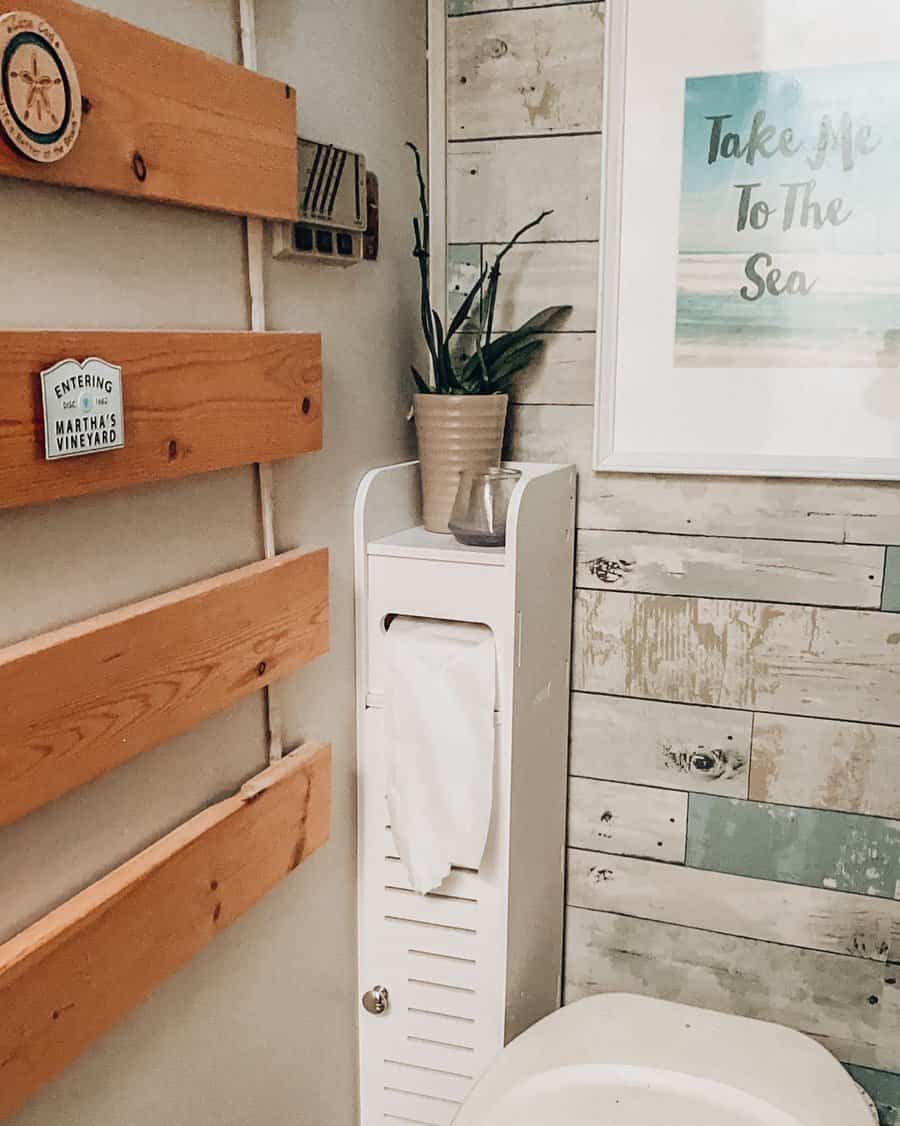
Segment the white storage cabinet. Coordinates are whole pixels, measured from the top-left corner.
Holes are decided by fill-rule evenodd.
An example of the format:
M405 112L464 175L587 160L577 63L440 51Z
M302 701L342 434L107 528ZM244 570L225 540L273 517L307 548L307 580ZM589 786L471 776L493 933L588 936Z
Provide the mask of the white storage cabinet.
M478 1077L507 1041L559 1005L561 968L575 476L573 467L514 463L523 473L510 507L506 548L477 549L422 530L417 462L371 471L360 486L355 512L358 721L359 993L377 1013L359 1007L360 1106L362 1126L402 1123L447 1126ZM437 892L422 897L411 891L393 844L386 808L382 718L383 682L382 639L391 614L482 623L492 628L496 644L498 681L493 811L485 858L479 871L455 869Z

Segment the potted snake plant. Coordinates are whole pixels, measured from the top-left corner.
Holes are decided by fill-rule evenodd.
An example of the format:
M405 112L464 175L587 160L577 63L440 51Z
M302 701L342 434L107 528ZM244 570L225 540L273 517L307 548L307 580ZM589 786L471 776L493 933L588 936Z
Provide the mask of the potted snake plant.
M513 331L496 334L494 325L502 261L523 235L540 224L552 212L546 211L517 231L480 275L445 328L437 311L432 306L429 281L430 219L420 154L414 143L407 142L414 155L419 189L420 215L413 219L415 242L414 254L420 271L422 328L430 359L430 379L413 367L415 385L414 408L422 480L424 525L428 531L445 533L463 471L483 472L500 463L509 393L515 378L541 354L545 342L540 334L556 329L572 308L564 305L547 307Z

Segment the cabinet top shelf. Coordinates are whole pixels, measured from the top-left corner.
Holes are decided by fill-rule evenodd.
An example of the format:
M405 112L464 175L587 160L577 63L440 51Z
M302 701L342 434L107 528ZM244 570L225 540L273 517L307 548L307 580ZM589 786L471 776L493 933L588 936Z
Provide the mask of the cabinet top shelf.
M489 548L468 546L458 543L452 535L428 532L421 526L402 530L386 537L369 542L367 550L370 555L410 558L449 562L499 566L505 566L506 552L504 547Z

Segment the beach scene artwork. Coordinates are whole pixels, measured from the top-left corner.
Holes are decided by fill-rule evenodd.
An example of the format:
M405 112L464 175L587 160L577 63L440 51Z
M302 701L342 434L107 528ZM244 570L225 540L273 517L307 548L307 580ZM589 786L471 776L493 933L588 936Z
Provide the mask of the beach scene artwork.
M900 63L881 62L688 78L686 82L675 348L676 368L900 368Z

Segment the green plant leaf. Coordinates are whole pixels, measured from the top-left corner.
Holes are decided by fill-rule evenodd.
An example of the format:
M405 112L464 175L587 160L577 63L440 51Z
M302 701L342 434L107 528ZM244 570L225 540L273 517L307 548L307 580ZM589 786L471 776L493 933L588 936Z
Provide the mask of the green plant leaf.
M425 380L413 364L411 368L416 387L419 393L426 394L432 393L432 390Z
M537 313L517 329L511 331L483 346L481 354L489 378L495 365L509 350L543 332L551 331L559 325L571 311L571 306L551 306ZM483 363L477 354L466 361L460 374L464 381L470 380Z

